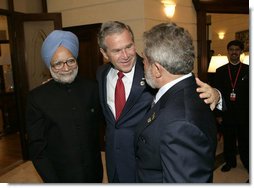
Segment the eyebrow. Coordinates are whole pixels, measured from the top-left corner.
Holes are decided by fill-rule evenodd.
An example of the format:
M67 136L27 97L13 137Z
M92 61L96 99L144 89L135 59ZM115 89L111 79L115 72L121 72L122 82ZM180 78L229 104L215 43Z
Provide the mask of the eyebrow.
M65 59L60 59L52 60L53 64L55 62L65 61L64 62L71 59L75 59L76 60L72 55L71 57L69 57L64 60Z
M117 52L130 47L134 45L134 43L129 43L131 44L128 44L122 48L111 49L110 51L113 52Z
M241 48L239 47L230 47L227 49L232 49L241 50Z

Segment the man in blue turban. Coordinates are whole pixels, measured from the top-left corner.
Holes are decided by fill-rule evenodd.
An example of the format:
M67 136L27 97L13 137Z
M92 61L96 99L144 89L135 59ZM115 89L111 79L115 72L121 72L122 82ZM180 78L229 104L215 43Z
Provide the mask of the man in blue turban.
M97 183L102 182L102 165L99 141L99 124L98 120L100 109L97 86L95 82L77 76L78 70L78 65L77 60L79 48L79 43L76 35L67 31L55 30L49 34L43 43L41 51L42 58L49 70L53 79L30 91L27 100L26 122L29 141L29 151L30 157L37 171L44 182L53 183Z

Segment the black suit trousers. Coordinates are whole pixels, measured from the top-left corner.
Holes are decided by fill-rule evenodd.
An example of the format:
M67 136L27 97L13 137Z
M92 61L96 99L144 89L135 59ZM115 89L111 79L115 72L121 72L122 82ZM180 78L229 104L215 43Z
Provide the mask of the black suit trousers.
M236 164L236 157L237 153L239 153L241 161L246 169L249 170L249 134L248 123L247 125L241 124L225 124L224 122L222 132L223 130L224 144L224 154L225 162L233 166L237 165Z

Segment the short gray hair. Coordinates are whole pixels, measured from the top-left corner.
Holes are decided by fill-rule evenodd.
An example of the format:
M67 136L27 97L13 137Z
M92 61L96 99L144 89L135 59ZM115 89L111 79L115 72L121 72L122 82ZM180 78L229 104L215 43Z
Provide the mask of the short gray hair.
M193 69L194 61L195 57L194 48L191 36L188 31L183 28L178 26L174 23L163 23L153 27L153 28L143 34L144 42L144 52L148 59L151 64L156 62L162 65L166 70L172 74L185 74L190 73Z
M134 41L134 36L132 31L130 27L130 26L127 25L121 22L117 21L110 21L103 23L97 37L99 47L106 51L107 50L107 46L105 44L105 40L106 36L117 33L121 33L126 30L129 31L132 37L133 43Z

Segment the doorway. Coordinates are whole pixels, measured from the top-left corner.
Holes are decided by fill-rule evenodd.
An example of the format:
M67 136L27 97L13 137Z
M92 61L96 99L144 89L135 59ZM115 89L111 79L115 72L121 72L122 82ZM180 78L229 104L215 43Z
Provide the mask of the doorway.
M3 16L7 23L0 21L0 82L0 140L0 175L13 168L24 161L29 159L28 147L25 123L25 109L27 93L32 89L40 84L47 79L48 74L46 74L40 56L40 48L43 41L49 32L55 29L61 29L61 13L39 14L32 14L12 13L14 14L1 15L1 19ZM7 31L3 34L2 30Z
M83 25L79 26L67 27L63 28L63 30L70 31L77 35L77 36L79 40L79 55L78 59L79 67L79 75L88 79L95 80L96 80L96 72L98 67L103 64L103 57L101 53L100 52L99 46L97 42L97 35L100 29L102 23L98 23L96 24ZM101 151L105 151L104 134L105 136L105 123L106 122L102 121L100 127L100 139Z
M17 112L17 108L16 97L13 79L13 69L11 55L11 42L9 34L9 19L7 15L2 14L0 17L0 152L0 175L6 171L13 166L20 163L22 160L22 156L20 139L18 123Z

